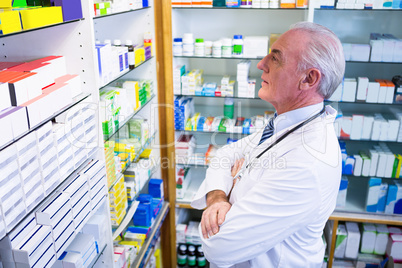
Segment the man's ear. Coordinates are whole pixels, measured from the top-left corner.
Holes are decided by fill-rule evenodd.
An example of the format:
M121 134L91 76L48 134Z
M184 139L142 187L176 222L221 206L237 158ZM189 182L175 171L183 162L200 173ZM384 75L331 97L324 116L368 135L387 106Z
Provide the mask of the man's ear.
M301 79L301 80L299 85L301 90L308 90L312 88L317 88L318 85L321 79L321 73L318 69L314 68L312 68L307 70Z

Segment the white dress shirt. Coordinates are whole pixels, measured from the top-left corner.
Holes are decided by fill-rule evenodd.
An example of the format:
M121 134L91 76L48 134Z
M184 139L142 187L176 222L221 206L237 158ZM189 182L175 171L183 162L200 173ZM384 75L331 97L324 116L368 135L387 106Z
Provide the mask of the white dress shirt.
M199 229L205 256L211 263L211 267L262 267L266 268L291 267L321 267L324 255L324 248L322 240L322 230L328 218L334 209L341 176L341 156L338 141L333 127L336 111L327 105L324 114L291 134L256 161L252 160L279 137L297 124L307 119L321 110L324 104L320 103L279 115L274 121L275 129L274 135L258 146L263 129L234 143L225 146L218 151L216 160L209 167L204 180L191 204L194 208L203 209L206 205L206 194L213 190L222 190L228 195L231 190L230 201L232 206L217 234L207 239L202 238L201 229ZM231 166L240 158L245 158L244 166L253 161L252 168L245 170L243 177L232 189L233 181L231 174Z

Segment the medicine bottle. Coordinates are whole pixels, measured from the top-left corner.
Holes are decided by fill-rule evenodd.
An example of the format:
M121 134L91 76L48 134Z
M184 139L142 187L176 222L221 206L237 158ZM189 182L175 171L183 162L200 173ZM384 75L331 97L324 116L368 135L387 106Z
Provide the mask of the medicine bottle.
M224 107L224 115L226 118L233 119L234 117L234 102L233 98L227 97L225 98Z
M207 57L211 57L212 55L212 41L206 41L204 42L205 50L205 56Z
M229 38L224 38L222 41L222 57L232 57L232 40Z
M104 42L104 44L111 44L111 40L109 39L105 39Z
M198 246L197 249L197 266L200 267L205 267L206 265L206 261L203 251L202 246Z
M197 37L195 44L195 56L197 56L201 57L205 56L205 50L204 39L198 38Z
M179 267L184 267L186 265L187 259L187 246L182 244L182 245L179 246L177 253L177 263Z
M233 57L242 57L243 55L243 42L242 35L234 35L233 44Z
M173 47L173 56L182 56L183 54L183 45L182 38L174 38Z
M213 43L212 52L212 56L215 57L221 57L222 51L222 45L221 41L214 41Z
M121 40L119 39L114 39L113 44L115 46L121 46Z
M193 34L191 33L185 33L183 39L183 56L194 56L194 41Z
M196 258L195 247L193 245L189 245L191 246L188 246L188 251L187 255L188 253L187 263L189 267L193 267L196 266Z
M135 64L135 60L134 47L132 41L133 40L126 40L125 45L127 48L128 46L128 58L129 68L130 70L134 69Z

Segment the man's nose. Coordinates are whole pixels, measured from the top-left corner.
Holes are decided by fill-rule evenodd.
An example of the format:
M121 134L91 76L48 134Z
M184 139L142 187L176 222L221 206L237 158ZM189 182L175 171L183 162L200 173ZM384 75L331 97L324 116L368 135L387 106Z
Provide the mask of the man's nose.
M267 63L268 55L266 56L257 64L257 68L264 71L268 72L268 67Z

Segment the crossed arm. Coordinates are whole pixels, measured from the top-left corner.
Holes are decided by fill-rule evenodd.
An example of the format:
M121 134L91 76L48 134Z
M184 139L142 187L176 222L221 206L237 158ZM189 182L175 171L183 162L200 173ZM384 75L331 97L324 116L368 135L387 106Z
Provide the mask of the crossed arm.
M229 196L226 196L225 192L220 190L213 190L208 193L206 197L207 208L204 211L202 215L201 224L202 234L205 239L214 235L219 232L219 226L224 222L226 214L232 206L229 201L230 194L229 192ZM232 178L236 175L241 168L244 162L243 158L236 161L232 167L231 172ZM232 190L236 182L234 179L232 188Z

